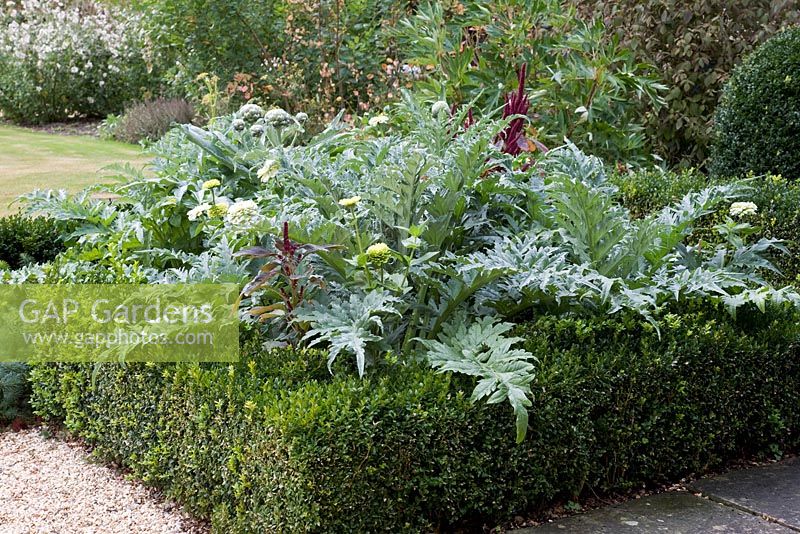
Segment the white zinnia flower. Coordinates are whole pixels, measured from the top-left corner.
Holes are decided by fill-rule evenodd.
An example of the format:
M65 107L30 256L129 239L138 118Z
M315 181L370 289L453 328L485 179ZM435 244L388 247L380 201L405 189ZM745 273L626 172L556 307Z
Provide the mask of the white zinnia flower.
M736 202L731 205L729 212L731 216L736 217L740 217L757 214L758 208L756 204L752 202Z
M278 162L272 159L267 159L264 163L262 167L258 171L257 175L259 179L262 183L266 183L278 173L280 166Z
M251 226L259 221L261 217L258 205L252 200L245 200L235 202L227 209L226 220L230 223L236 226L243 227Z
M187 214L187 218L191 221L195 221L199 216L207 212L207 211L211 206L207 203L203 203L190 210Z
M374 127L383 124L387 124L389 121L389 117L385 115L381 114L370 118L368 122L369 126Z

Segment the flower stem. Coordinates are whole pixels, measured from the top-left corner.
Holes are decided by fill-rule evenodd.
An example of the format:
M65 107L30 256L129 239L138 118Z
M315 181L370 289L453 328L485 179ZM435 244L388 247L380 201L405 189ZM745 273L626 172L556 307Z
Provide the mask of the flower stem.
M356 240L358 248L359 254L363 254L364 253L360 236L360 232L358 222L358 218L354 208L351 208L352 213L353 217L353 225L354 227Z

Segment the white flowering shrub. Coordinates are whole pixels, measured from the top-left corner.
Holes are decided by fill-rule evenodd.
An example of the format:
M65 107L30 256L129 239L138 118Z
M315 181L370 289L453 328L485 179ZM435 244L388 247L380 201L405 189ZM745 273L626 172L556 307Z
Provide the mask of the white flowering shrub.
M93 1L65 2L54 0L21 0L5 2L0 11L0 110L6 118L21 123L40 123L66 119L75 116L101 116L121 111L126 103L144 97L158 85L159 61L149 44L140 16L130 11Z
M749 191L742 183L719 185L685 195L679 203L637 220L622 207L600 161L569 144L535 158L505 154L495 141L512 119L466 121L467 110L447 114L406 101L381 119L384 124L400 121L408 127L401 136L374 125L351 129L339 121L304 144L301 117L249 105L203 129L188 125L167 135L158 146L155 177L136 176L109 191L125 197L115 204L92 200L88 192L75 197L44 191L27 196L30 210L75 223L71 254L99 262L120 262L141 268L150 282L227 281L243 283L242 308L263 325L273 343L326 347L331 366L336 358L351 357L362 375L387 352L397 358L426 358L437 369L464 373L477 378L473 399L510 403L516 415L518 440L525 435L535 361L508 333L514 320L534 314L598 315L633 310L657 326L658 318L685 301L725 306L732 312L743 306L800 305L800 297L793 288L774 289L761 276L773 268L770 258L784 247L775 239L748 239L752 229L740 216L756 208L740 203L717 229L721 243L712 247L692 237L699 220L716 212L724 214Z

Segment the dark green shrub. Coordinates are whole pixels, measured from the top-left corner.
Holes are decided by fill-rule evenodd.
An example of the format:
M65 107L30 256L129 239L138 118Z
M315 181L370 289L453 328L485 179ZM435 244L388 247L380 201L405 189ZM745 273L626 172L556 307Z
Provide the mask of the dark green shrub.
M631 48L639 60L652 64L670 89L666 97L667 105L659 110L648 110L647 132L655 151L673 164L700 165L708 158L711 140L712 117L724 83L735 66L756 46L784 26L800 21L797 0L643 0L623 0L612 2L593 0L573 0L585 15L602 17L607 26L621 38L623 44Z
M754 202L758 207L758 213L746 221L760 229L751 239L757 239L761 237L782 239L789 253L775 255L772 260L782 275L766 274L775 285L800 284L800 183L787 180L781 177L771 176L751 177L750 185L754 188L745 200ZM612 175L612 181L619 187L622 202L634 216L641 217L654 212L671 203L678 202L685 194L725 181L709 178L695 170L685 170L679 173L655 170ZM723 210L705 219L703 228L697 233L702 239L714 242L720 237L713 231L713 226L723 221L727 213Z
M727 85L715 117L715 136L710 171L715 176L743 176L750 172L779 174L790 180L800 180L800 82L800 27L782 33L772 38L754 51L734 73Z
M611 316L593 320L545 317L517 329L539 360L529 432L522 446L514 445L513 418L508 407L469 403L470 381L415 366L379 365L364 381L337 368L332 378L325 369L324 354L315 351L259 353L256 341L245 347L240 365L103 365L92 379L93 365L39 365L32 370L33 406L40 415L63 420L68 428L95 444L100 455L128 464L137 476L166 490L198 515L212 517L217 532L317 531L418 531L457 524L490 525L559 498L670 480L749 453L774 453L797 446L800 411L800 325L796 314L773 310L764 315L741 310L736 321L722 311L686 310L659 321L660 335L639 317Z
M54 220L42 217L25 217L18 214L0 218L0 260L8 264L10 268L15 269L27 264L48 262L64 249L61 236L63 228Z
M634 217L640 218L656 211L667 205L677 202L688 192L700 190L714 184L705 175L693 169L671 172L655 168L649 170L643 169L632 172L615 173L611 176L611 180L619 189L621 200Z
M22 363L16 363L0 362L0 423L8 422L13 420L28 413L28 399L30 391L30 386L27 379L29 370L29 366Z
M128 108L122 117L117 120L113 127L113 137L121 141L131 143L137 143L143 140L156 141L162 137L174 124L187 124L193 121L195 114L193 107L185 99L171 98L157 98L157 99L136 103Z

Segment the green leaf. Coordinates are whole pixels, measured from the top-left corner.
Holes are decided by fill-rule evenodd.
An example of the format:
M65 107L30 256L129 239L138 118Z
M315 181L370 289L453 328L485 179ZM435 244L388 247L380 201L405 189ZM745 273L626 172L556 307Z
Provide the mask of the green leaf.
M437 340L420 340L428 350L427 357L432 366L442 372L456 372L480 378L470 397L473 402L486 398L490 405L508 400L516 416L516 439L519 444L527 433L528 408L533 404L528 397L531 393L530 385L534 378L534 356L525 350L511 348L522 338L503 336L514 326L508 323L497 323L494 318L484 317L466 327L463 315L455 321L445 325L441 334Z

